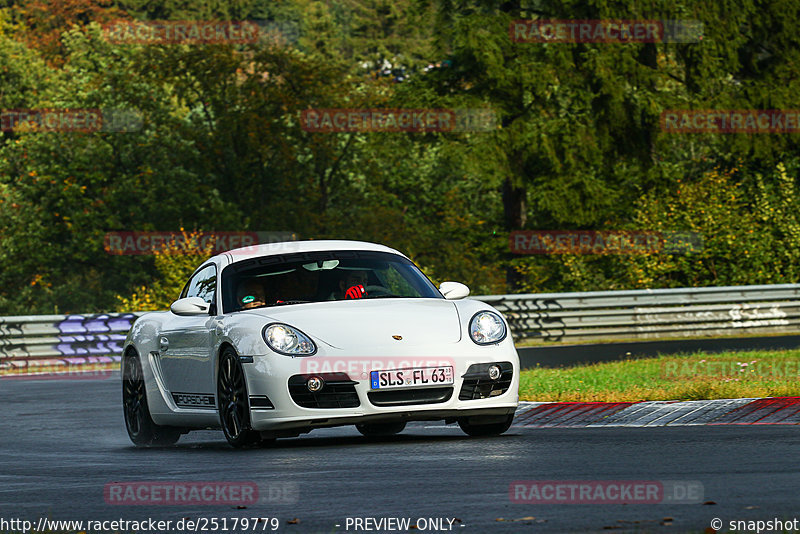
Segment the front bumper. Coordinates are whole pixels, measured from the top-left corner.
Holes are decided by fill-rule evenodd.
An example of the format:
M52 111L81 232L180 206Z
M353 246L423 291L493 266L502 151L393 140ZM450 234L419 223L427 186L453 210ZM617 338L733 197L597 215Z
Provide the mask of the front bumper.
M464 346L460 343L433 350L426 348L424 357L414 354L397 352L376 358L365 353L343 356L331 348L327 354L303 358L294 358L277 355L254 356L252 363L244 363L249 395L251 399L251 426L256 431L304 431L316 428L371 422L396 421L449 420L464 417L502 418L514 412L518 406L519 372L519 359L511 341L507 339L501 344L489 346ZM381 364L380 370L430 364L441 365L448 364L454 367L454 383L450 386L435 385L417 388L387 390L378 395L371 388L369 373L376 363ZM298 395L292 396L289 383L292 377L307 376L326 372L340 374L341 384L348 383L350 393L336 398L335 402L325 404L325 408L298 405ZM507 362L511 374L510 382L504 393L484 398L484 393L491 389L467 373L471 366ZM455 348L460 356L452 356ZM417 397L409 403L408 396ZM388 392L406 392L393 395ZM448 395L445 390L452 387Z

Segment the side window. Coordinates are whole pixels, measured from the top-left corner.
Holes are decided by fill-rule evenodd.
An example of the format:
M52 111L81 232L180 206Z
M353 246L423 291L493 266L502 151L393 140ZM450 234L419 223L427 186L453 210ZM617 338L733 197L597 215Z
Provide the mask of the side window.
M187 286L184 297L192 297L196 296L200 297L206 302L210 304L214 304L217 274L215 265L210 265L194 275Z

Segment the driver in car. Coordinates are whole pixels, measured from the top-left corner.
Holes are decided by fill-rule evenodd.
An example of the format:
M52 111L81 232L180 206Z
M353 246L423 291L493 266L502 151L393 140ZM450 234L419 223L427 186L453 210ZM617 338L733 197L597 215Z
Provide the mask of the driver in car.
M365 271L346 271L339 282L339 288L340 292L335 295L337 300L346 299L358 299L366 297L367 293L365 288L368 282L368 273Z

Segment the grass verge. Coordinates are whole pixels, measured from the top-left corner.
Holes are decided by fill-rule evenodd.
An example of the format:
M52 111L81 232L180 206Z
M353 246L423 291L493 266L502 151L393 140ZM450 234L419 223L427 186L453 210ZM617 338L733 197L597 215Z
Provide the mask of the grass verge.
M556 369L538 368L522 371L520 379L520 399L531 401L605 401L688 400L800 396L800 350L752 351L709 354L700 352L691 354L666 355L653 358L628 360Z

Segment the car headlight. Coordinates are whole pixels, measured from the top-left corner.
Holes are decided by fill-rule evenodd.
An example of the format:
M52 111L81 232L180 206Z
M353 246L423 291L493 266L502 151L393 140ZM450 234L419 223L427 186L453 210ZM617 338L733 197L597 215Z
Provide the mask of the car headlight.
M473 341L480 345L496 343L502 341L506 336L506 327L504 321L498 314L488 311L482 311L474 315L470 321L469 330L470 336Z
M273 351L283 354L293 356L303 356L312 355L316 352L317 348L313 341L309 337L299 330L286 324L276 323L265 326L263 333L264 340Z

